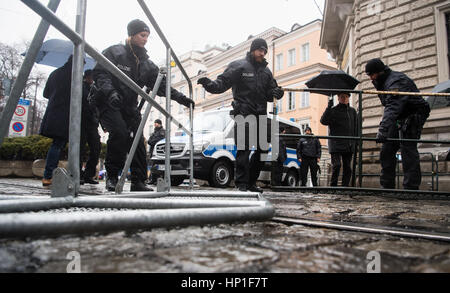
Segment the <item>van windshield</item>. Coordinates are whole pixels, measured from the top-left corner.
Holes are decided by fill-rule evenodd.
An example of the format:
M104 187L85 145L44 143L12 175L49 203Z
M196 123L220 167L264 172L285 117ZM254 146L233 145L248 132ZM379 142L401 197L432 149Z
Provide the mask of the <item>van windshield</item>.
M194 132L220 132L224 131L226 127L231 120L231 118L228 111L216 111L212 112L204 112L196 114L194 118L193 127Z

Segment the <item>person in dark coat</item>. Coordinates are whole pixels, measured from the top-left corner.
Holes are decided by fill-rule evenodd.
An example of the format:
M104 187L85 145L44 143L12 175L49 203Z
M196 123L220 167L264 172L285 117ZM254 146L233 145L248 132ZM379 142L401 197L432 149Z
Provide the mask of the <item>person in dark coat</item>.
M281 186L282 184L282 177L284 169L284 163L287 159L287 149L286 144L283 137L279 137L279 153L276 161L274 166L276 171L274 175L275 175L275 182L276 186ZM282 127L280 127L280 134L286 134L286 129Z
M339 93L338 98L339 104L333 107L333 100L330 99L327 107L320 120L321 124L329 126L329 136L349 136L354 137L358 135L358 117L355 109L349 105L349 101L350 95L347 93ZM331 186L337 186L341 166L343 167L342 186L346 187L349 186L352 172L351 165L352 156L355 150L355 140L333 139L329 139L328 144L332 167Z
M301 182L301 186L306 186L307 180L308 168L311 173L311 178L313 186L317 186L317 173L319 168L318 163L320 162L321 154L321 145L319 139L312 137L310 138L301 138L298 143L296 152L297 154L297 159L301 162L300 168ZM305 135L314 135L310 127L305 127Z
M114 191L118 181L118 176L123 167L135 133L141 121L141 115L138 109L137 94L117 78L111 74L98 63L94 69L94 79L99 90L105 98L98 103L101 124L109 133L105 164L107 175L106 187L108 191ZM102 54L125 74L141 87L145 86L153 88L159 73L159 68L150 60L145 48L150 32L149 27L142 21L137 19L130 22L127 27L128 37L125 44L114 45L106 49ZM152 191L144 185L147 178L146 147L142 136L131 165L131 191ZM195 106L193 101L174 89L171 89L171 98L186 107ZM157 93L160 97L166 95L166 79L164 78Z
M162 125L162 121L160 119L156 119L154 122L154 131L150 137L148 143L150 147L150 158L153 156L154 148L157 143L161 140L165 138L165 130ZM156 184L157 180L157 176L156 178L153 174L150 174L150 184Z
M403 95L393 95L387 94L378 96L384 108L383 117L376 138L378 143L382 143L380 155L380 160L382 168L380 179L380 183L383 188L390 189L395 189L396 165L397 161L396 154L399 148L401 152L404 176L403 185L405 189L415 190L419 189L421 181L420 158L417 147L417 143L413 142L388 142L386 138L419 139L424 125L430 113L430 106L421 96ZM393 71L380 60L377 58L369 61L366 65L366 73L369 77L377 90L382 91L419 92L415 83L407 76L404 73Z
M284 92L277 84L270 70L267 66L268 64L265 58L268 48L266 40L258 38L251 43L250 52L248 52L246 58L230 63L224 72L213 81L206 77L201 78L197 81L210 93L217 94L223 93L232 87L233 98L235 100L232 103L233 109L230 114L235 117L235 124L234 139L237 147L235 181L236 187L241 191L249 191L262 192L262 190L255 185L263 165L261 161L261 155L262 149L259 143L263 141L268 137L259 138L259 125L267 114L267 102L273 102L273 98L280 99L284 96ZM238 141L238 130L244 133L243 141ZM255 151L252 153L251 141L257 142L255 146ZM244 120L251 121L250 124L238 122Z
M84 172L82 172L80 177L82 183L93 184L100 184L95 180L93 178L96 172L96 167L98 163L101 149L100 136L98 132L99 122L96 113L88 99L89 94L93 80L93 75L92 70L86 70L84 74L83 81L82 107L81 130L81 139L80 148L83 155L87 153L86 144L87 143L89 150L89 155L85 167Z
M43 96L48 99L48 103L41 125L39 133L42 135L53 139L51 146L47 154L44 175L42 182L45 187L51 185L53 173L54 169L58 166L61 150L67 145L69 134L70 98L71 94L72 55L70 56L66 63L61 67L53 71L48 78L44 89Z

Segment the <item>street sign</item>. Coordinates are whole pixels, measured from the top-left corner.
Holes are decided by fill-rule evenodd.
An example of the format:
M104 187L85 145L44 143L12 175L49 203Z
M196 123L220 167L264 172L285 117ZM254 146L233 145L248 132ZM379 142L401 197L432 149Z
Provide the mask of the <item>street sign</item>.
M26 135L26 123L22 122L24 121L19 121L13 120L11 122L9 134L9 137L25 137Z
M29 109L31 102L30 100L20 99L13 116L11 121L9 133L9 137L22 137L26 136L27 129L28 123L28 117Z

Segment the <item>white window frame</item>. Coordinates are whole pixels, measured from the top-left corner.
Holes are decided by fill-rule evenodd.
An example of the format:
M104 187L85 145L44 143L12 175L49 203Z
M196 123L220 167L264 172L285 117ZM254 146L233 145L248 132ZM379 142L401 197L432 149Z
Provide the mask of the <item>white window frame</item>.
M279 99L277 102L277 109L278 113L281 113L283 110L283 99Z
M306 91L301 93L300 101L300 105L299 105L301 109L304 109L310 107L310 92L306 92ZM307 103L305 102L306 100L307 102Z
M443 82L449 79L450 71L448 59L447 54L449 53L448 50L447 34L445 22L445 14L450 12L450 3L447 2L440 5L435 5L435 16L436 24L435 22L436 32L436 43L437 53L438 71L438 75L439 83Z
M276 71L280 71L283 70L283 53L281 53L276 55Z
M310 44L309 42L301 45L301 50L300 61L303 62L308 62L310 59ZM307 45L307 50L305 50L305 48Z
M295 110L296 106L296 96L295 92L289 92L288 95L288 110Z
M288 51L288 66L292 66L296 65L296 49L294 48Z

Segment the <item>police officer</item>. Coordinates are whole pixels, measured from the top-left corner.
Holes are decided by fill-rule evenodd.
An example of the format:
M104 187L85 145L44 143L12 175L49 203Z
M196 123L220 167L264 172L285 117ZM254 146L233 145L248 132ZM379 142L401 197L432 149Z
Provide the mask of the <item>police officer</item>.
M286 144L283 137L279 137L279 151L277 159L274 166L275 167L274 178L275 183L278 187L282 185L282 176L284 172L284 163L287 159L287 149ZM284 127L280 127L280 134L286 134L286 130Z
M344 92L338 94L338 105L333 107L333 99L329 100L328 106L322 116L320 122L324 125L329 125L329 136L357 136L357 114L355 109L349 105L349 99L350 95ZM346 187L349 186L352 172L351 166L351 162L355 147L355 141L351 140L337 139L329 139L329 152L331 156L332 173L330 186L337 186L341 165L343 170L342 181L342 186Z
M136 131L141 120L141 115L137 103L137 94L105 69L98 63L94 70L94 78L97 85L104 98L99 107L101 124L109 133L109 138L107 144L107 153L105 163L107 174L106 189L113 192L118 181L118 176L124 165L127 153L132 142L132 136ZM140 86L153 87L160 69L149 59L145 48L150 32L149 27L142 21L137 19L130 22L127 27L128 37L125 44L112 45L102 53L125 74ZM152 191L144 185L147 177L146 151L143 136L141 140L131 163L131 191ZM171 94L172 99L187 107L194 106L194 102L176 90L172 89ZM161 96L165 96L166 81L163 79L157 94Z
M320 162L321 152L321 145L319 139L313 137L309 138L302 137L299 141L297 145L297 158L301 163L300 167L301 183L302 186L306 186L307 180L308 168L311 173L311 178L313 186L317 186L317 172L319 168L318 163ZM305 135L309 135L313 136L311 128L309 126L305 128Z
M383 116L376 138L378 143L382 143L380 158L382 169L380 181L382 187L388 189L395 189L396 152L401 149L402 160L404 175L403 185L405 189L417 190L421 183L420 158L417 147L417 143L413 142L387 142L386 138L419 139L425 122L429 115L430 111L430 106L421 96L399 95L379 95L380 101L385 108ZM377 58L369 61L366 65L365 71L378 91L420 92L415 83L407 76L404 73L393 71L380 60Z
M162 121L160 119L156 119L154 122L154 131L150 137L148 143L150 147L150 159L153 155L153 153L155 145L161 140L165 138L165 130L162 125ZM157 177L152 174L150 174L150 184L156 184L157 180Z
M258 143L263 140L256 138L258 142L253 153L249 142L252 136L259 136L260 116L264 117L267 113L267 102L272 102L274 97L281 100L285 92L278 86L271 72L267 67L268 63L265 59L268 49L265 39L257 38L252 43L246 58L230 63L225 71L214 81L206 77L200 78L198 81L208 92L216 94L222 93L232 88L234 101L232 102L233 110L230 114L233 115L236 121L235 126L235 144L237 145L235 183L237 187L240 191L251 190L249 191L263 192L260 188L256 187L256 182L262 168L261 155L262 148ZM238 123L237 117L243 117L247 121L251 121L252 116L256 122L255 127L247 127L248 123ZM238 142L238 126L240 131L244 131L245 142Z

